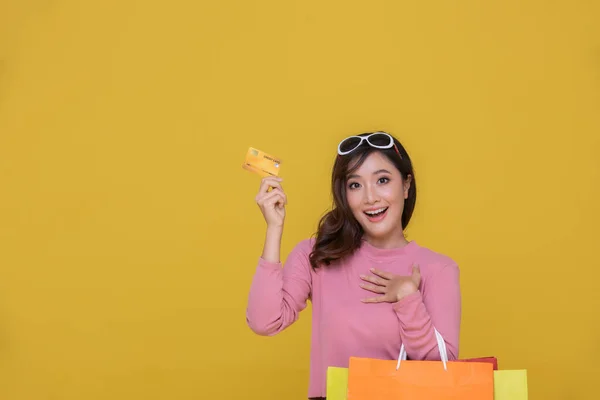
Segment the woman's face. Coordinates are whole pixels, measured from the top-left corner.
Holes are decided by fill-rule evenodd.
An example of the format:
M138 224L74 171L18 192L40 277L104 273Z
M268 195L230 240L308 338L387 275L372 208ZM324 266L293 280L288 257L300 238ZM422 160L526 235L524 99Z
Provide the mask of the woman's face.
M398 170L390 160L380 152L373 152L368 156L360 167L348 177L346 188L346 195L349 206L354 216L362 227L365 234L365 239L374 245L383 247L392 246L404 241L404 237L401 220L404 207L404 201L408 196L408 192L410 185L410 176L405 181Z

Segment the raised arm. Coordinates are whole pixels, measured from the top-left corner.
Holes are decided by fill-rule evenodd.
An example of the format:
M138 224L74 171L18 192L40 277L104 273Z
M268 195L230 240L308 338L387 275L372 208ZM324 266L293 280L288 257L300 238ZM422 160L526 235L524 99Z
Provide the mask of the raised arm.
M257 334L268 336L274 335L282 331L293 323L299 318L299 314L306 306L311 293L312 284L309 259L310 249L310 244L308 240L300 243L292 250L283 266L278 262L269 261L261 256L251 285L246 316L249 327Z
M423 292L418 291L403 298L393 306L399 319L401 328L400 332L401 338L407 352L408 358L415 360L440 360L440 355L434 331L434 326L445 340L449 360L454 360L458 358L459 348L459 340L461 317L461 298L458 266L454 262L444 266L427 281Z
M268 177L263 179L256 200L265 218L267 225L266 236L262 255L259 259L257 268L250 289L246 317L249 327L256 333L262 335L273 335L285 329L298 319L300 311L306 307L312 285L309 258L311 247L308 240L302 242L295 247L289 255L282 269L280 258L280 253L285 213L286 196L281 185L281 178Z

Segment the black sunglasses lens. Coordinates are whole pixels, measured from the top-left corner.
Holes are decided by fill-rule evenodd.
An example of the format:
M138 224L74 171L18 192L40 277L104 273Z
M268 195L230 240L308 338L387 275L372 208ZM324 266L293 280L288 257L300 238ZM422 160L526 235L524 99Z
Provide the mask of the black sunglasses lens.
M346 139L342 142L340 146L340 150L343 152L347 152L351 151L355 149L360 145L361 139L355 137L351 137Z
M390 146L391 143L392 145L392 140L388 135L382 134L373 134L373 135L369 137L369 141L372 145L381 147Z

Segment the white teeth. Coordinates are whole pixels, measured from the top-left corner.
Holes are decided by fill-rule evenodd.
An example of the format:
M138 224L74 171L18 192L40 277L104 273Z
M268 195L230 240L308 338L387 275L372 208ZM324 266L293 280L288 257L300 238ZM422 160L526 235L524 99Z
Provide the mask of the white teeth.
M384 207L377 210L371 211L364 211L368 214L371 215L375 215L384 211L385 209L386 211L386 207Z

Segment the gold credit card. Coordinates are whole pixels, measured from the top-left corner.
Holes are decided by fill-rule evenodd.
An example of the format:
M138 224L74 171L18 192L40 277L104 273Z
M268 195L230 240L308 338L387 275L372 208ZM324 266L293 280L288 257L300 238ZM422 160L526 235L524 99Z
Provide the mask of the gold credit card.
M246 155L245 161L242 167L247 170L256 173L262 177L273 176L278 176L280 168L281 160L260 150L250 147Z

